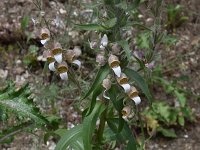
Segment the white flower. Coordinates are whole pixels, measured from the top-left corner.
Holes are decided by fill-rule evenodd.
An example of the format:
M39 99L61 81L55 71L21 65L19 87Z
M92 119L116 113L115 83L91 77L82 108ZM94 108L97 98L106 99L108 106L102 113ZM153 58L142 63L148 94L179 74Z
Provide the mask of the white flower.
M68 76L67 72L62 72L64 73L60 73L60 76L62 80L68 80Z
M108 44L108 38L106 34L104 34L102 38L100 43L100 48L103 48L101 46L106 47Z

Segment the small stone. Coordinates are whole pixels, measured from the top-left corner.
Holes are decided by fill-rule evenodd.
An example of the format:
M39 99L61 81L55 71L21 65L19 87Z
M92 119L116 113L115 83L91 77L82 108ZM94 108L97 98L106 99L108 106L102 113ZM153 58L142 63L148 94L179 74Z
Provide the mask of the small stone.
M67 11L61 8L59 11L61 14L66 14L67 12Z
M8 74L8 70L6 70L0 69L0 78L5 79L7 78Z
M184 138L187 138L190 137L186 134L185 136L184 134Z

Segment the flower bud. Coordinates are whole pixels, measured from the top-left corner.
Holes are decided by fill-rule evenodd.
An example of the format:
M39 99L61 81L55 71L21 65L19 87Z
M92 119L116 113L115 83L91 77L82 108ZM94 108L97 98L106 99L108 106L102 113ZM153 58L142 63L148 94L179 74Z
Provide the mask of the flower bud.
M106 47L108 44L108 38L106 34L104 34L101 40L100 45L103 45L101 46Z
M96 62L97 62L99 66L104 66L106 64L106 60L104 55L101 53L99 54L97 54L96 58Z
M103 80L102 85L106 90L109 90L111 87L111 83L110 79L107 78Z
M123 117L128 117L131 113L131 107L129 106L125 106L122 110L121 112Z
M75 54L75 57L79 57L82 53L81 48L79 46L75 46L73 50Z
M116 43L112 45L112 53L118 55L120 53L121 49L120 45L117 43Z
M92 42L89 41L90 48L93 49L97 48L98 44L96 41L90 41Z
M66 54L65 55L65 59L68 61L66 62L72 63L76 55L74 51L72 50L67 50Z

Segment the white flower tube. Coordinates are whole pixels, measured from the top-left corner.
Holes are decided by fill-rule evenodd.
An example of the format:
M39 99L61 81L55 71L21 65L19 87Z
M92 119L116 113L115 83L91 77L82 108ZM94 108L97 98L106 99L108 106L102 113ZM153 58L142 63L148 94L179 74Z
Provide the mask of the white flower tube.
M101 40L100 45L103 45L101 46L106 47L108 44L108 38L106 34L104 34Z
M67 72L62 72L64 73L60 73L60 76L62 80L68 80L68 76Z
M40 40L41 44L44 45L45 45L45 43L50 39L46 39L44 40Z
M51 62L51 64L50 62L48 66L51 71L56 71L55 64L55 62Z
M138 96L130 98L135 102L135 105L137 105L141 103L141 98Z
M119 66L115 67L112 68L112 69L117 77L120 77L121 73L121 67Z
M72 63L77 65L79 69L81 66L81 62L79 60L75 60L73 61L72 62Z
M123 88L125 92L126 93L130 92L131 87L130 84L126 83L128 84L123 84L121 85Z
M59 54L54 55L55 60L59 63L63 62L62 61L62 53L57 53Z

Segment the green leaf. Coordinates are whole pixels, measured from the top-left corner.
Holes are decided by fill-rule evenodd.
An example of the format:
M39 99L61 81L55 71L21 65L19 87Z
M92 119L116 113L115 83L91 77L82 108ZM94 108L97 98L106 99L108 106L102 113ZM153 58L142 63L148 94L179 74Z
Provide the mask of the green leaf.
M184 126L185 122L185 120L183 116L179 116L178 119L178 123L182 126Z
M16 116L20 117L20 116L24 118L25 119L30 119L36 123L39 124L47 124L48 122L46 118L40 114L40 112L33 102L33 100L29 98L30 94L30 91L27 84L16 91L14 84L11 83L4 91L4 93L0 94L0 108L7 112L11 112L15 114Z
M29 16L25 16L22 18L21 25L21 30L23 30L23 31L28 27L29 21L30 20Z
M78 141L81 136L82 136L82 131L83 127L82 125L78 125L74 127L66 132L65 133L61 138L57 144L55 150L61 150L68 149L66 148L72 145L70 144L74 144L72 143Z
M119 41L118 44L121 45L121 46L124 50L127 58L129 62L131 59L131 51L129 47L128 41L122 40L123 41Z
M175 129L165 129L161 127L159 127L158 129L157 127L157 131L162 133L165 137L176 138L177 136L174 130Z
M99 88L99 84L100 86L104 78L105 79L106 78L110 71L110 69L107 63L107 65L106 65L101 67L98 72L96 77L91 87L88 91L83 98L84 99L88 97L98 86Z
M105 31L106 30L102 25L96 24L75 24L75 28L80 30L93 31Z
M135 81L145 95L151 104L153 98L152 97L152 96L146 83L142 76L141 76L135 71L131 69L127 68L124 70L124 71L127 76L133 81Z
M118 132L117 127L118 122L118 118L108 118L107 121L108 125L113 132L115 133L117 138L120 143L124 142L125 144L128 140L128 143L126 149L127 150L136 150L137 148L136 149L136 144L135 139L132 133L132 131L129 127L127 123L125 121L123 128L120 133Z
M104 26L107 28L111 28L115 26L117 22L117 18L113 18L111 19L110 19L104 22Z
M174 94L178 99L182 108L183 107L186 105L186 98L183 93L178 92L178 90L176 90L175 89Z
M96 126L96 122L98 118L101 114L106 108L104 104L100 101L98 101L95 106L91 113L91 114L84 118L83 123L83 129L82 133L83 137L84 149L87 150L92 150L92 136Z

